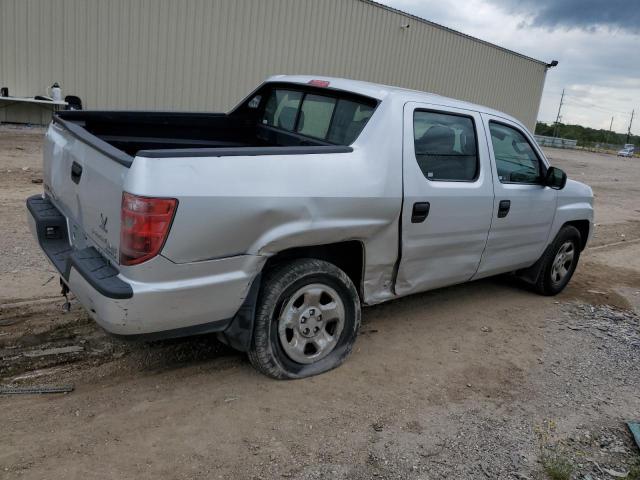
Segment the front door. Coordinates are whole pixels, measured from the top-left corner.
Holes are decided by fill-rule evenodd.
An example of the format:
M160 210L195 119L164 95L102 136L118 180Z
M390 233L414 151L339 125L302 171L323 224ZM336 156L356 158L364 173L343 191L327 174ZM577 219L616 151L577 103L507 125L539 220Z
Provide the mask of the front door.
M493 210L494 198L488 148L480 114L473 111L412 102L405 105L404 116L403 172L404 192L401 233L401 257L395 287L396 295L402 295L466 281L472 277L478 268L488 235Z
M479 278L530 266L540 257L550 241L549 236L556 209L557 199L557 191L545 186L543 180L548 166L536 143L527 132L516 123L501 118L482 114L489 145L495 181L495 197L494 216L486 247L479 270L475 278Z

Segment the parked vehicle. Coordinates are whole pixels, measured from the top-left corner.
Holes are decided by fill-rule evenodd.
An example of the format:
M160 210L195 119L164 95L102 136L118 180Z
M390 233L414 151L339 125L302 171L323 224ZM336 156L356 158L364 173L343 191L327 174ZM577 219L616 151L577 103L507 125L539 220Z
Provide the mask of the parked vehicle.
M618 150L617 156L628 157L633 157L635 150L634 146L632 145L625 145L624 148L619 151Z
M268 79L228 114L73 111L58 112L47 132L44 151L44 194L27 199L31 229L68 288L99 324L115 335L151 339L217 332L222 340L244 352L261 372L276 378L299 378L324 372L341 364L352 350L360 324L361 308L418 292L513 271L543 295L555 295L568 284L593 228L592 190L587 186L568 179L563 171L550 165L526 127L508 115L472 104L425 93L343 79L279 76Z

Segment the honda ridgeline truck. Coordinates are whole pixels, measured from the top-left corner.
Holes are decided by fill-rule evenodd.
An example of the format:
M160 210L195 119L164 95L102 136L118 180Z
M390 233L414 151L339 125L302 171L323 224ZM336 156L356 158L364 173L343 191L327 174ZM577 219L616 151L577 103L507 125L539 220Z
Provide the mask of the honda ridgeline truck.
M300 378L326 371L342 363L353 348L363 307L419 292L513 271L543 295L555 295L568 284L593 228L592 190L551 165L523 124L502 112L436 95L344 79L278 75L267 80L228 114L88 111L57 112L47 132L44 149L44 193L27 199L30 226L43 251L60 273L62 282L102 327L119 336L152 339L216 332L225 343L245 352L260 371L275 378Z

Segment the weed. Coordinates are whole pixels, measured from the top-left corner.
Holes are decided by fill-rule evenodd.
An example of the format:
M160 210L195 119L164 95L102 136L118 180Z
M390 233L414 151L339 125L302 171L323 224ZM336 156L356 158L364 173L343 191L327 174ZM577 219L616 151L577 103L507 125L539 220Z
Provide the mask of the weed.
M550 480L570 480L574 468L571 462L564 456L557 454L551 454L547 453L542 455L541 462L545 472Z
M635 464L630 467L629 472L626 478L626 480L640 480L640 461L637 461Z
M562 445L552 441L556 431L557 425L553 420L545 420L542 424L534 427L534 431L538 438L540 452L539 457L544 471L550 480L570 480L575 467L568 458L562 454Z

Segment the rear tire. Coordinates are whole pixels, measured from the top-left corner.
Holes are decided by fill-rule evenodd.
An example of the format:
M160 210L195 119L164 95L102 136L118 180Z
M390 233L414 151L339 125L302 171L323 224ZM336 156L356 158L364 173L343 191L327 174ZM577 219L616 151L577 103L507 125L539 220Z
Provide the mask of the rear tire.
M355 342L361 319L360 302L356 288L346 273L331 263L315 259L298 259L275 267L265 274L256 311L252 344L248 354L250 361L257 370L275 379L292 379L308 377L328 371L342 364L350 353Z
M545 252L542 259L542 267L535 285L536 291L542 295L551 296L558 294L564 289L572 277L577 266L580 255L581 241L581 236L578 230L574 227L568 225L563 227L557 235L554 241Z

